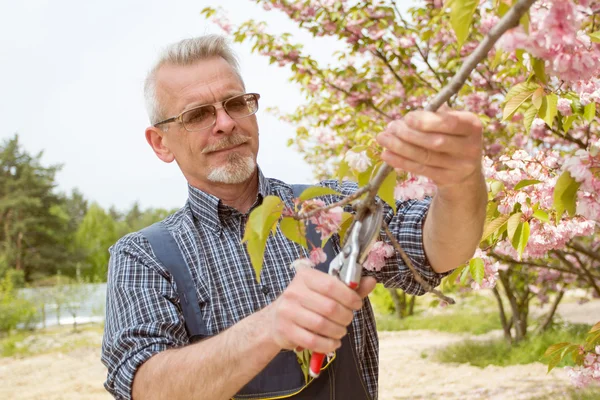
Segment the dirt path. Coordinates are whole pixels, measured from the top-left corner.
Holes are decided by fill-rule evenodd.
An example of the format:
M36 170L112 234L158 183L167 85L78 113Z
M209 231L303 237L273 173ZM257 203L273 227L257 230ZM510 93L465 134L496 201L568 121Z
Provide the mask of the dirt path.
M380 332L380 400L413 399L490 399L505 399L509 400L528 399L570 386L563 370L554 370L550 375L546 375L546 367L540 363L519 366L479 368L461 364L443 364L435 362L429 357L436 349L469 338L469 336L422 330L397 332ZM49 354L24 358L0 358L0 399L15 400L107 400L111 399L102 386L106 372L99 360L101 335L99 331L85 333L94 345L67 352ZM565 319L589 323L590 318L598 318L600 306L600 301L583 306L565 304L560 311ZM75 339L69 334L63 335L61 340L71 344ZM489 337L499 333L494 331Z

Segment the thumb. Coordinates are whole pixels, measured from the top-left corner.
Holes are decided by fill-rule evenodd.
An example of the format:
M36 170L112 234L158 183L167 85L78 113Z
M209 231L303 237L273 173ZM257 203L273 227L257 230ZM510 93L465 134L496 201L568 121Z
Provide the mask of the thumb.
M367 276L369 277L364 277L362 278L358 289L357 292L362 299L363 297L363 299L368 296L368 294L372 292L375 287L377 283L377 280L373 277Z

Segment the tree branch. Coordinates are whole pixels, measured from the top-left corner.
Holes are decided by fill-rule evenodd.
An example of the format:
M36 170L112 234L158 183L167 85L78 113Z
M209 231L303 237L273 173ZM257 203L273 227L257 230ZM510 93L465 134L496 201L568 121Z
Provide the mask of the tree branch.
M395 237L389 229L388 225L383 221L383 227L388 237L391 241L393 246L400 255L406 266L409 268L417 282L422 285L425 290L432 293L442 300L450 304L455 304L455 300L451 298L446 296L442 293L434 288L425 281L417 270L416 270L407 254L404 252L399 243Z

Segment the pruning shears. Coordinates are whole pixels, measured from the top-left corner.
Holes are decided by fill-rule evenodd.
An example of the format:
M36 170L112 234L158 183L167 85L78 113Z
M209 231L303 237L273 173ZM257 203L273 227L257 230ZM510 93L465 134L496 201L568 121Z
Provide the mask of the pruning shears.
M377 202L372 208L368 210L363 220L355 220L348 234L346 242L343 246L342 251L330 262L328 273L338 278L353 290L357 290L362 276L362 264L366 259L371 248L377 239L379 235L383 219L383 207L381 202ZM319 377L325 354L320 353L313 353L310 361L309 374L314 378Z

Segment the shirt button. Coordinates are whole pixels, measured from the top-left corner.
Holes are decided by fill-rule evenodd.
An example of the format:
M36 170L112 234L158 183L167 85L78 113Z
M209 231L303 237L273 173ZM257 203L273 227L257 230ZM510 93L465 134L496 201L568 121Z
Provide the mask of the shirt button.
M264 295L267 295L269 292L269 288L266 286L262 286L262 289L261 290Z

